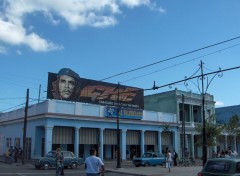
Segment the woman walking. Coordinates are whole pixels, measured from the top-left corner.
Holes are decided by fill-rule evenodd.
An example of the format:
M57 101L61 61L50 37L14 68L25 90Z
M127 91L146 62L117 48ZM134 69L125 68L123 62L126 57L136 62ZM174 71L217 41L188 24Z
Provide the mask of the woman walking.
M168 148L166 159L166 168L170 169L169 170L169 172L171 172L172 158L172 154L170 150Z

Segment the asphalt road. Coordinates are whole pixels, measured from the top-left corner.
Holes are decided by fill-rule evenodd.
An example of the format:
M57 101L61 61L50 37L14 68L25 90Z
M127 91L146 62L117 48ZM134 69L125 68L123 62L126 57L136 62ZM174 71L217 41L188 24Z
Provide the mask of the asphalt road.
M197 176L197 173L201 170L202 166L186 167L173 167L170 174L167 169L161 166L151 167L135 167L134 165L130 164L122 165L122 168L118 169L116 168L116 164L114 163L107 163L105 167L107 171L105 172L105 176L134 176L132 175L139 176ZM20 163L19 165L13 164L8 164L0 162L0 176L55 176L55 170L54 168L47 170L41 170L43 169L37 170L33 165L29 164L21 165ZM82 165L76 169L65 169L65 176L85 176L85 171Z
M30 164L20 165L22 164L14 164L16 163L10 164L0 162L0 176L54 176L55 174L55 170L56 169L52 168L48 170L44 170L40 169L40 170L35 169L35 167ZM65 169L65 176L85 176L85 171L82 165L79 168L75 169ZM133 175L117 173L110 172L106 171L105 176L123 176L123 175L127 176L131 176Z

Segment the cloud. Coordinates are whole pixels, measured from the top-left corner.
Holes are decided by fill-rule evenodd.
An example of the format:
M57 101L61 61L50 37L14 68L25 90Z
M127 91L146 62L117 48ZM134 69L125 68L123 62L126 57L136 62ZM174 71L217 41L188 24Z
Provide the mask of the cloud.
M216 101L215 106L218 107L224 106L224 103L221 101Z
M1 46L0 47L0 54L7 54L7 49L5 47Z
M124 4L131 8L142 5L147 5L147 6L151 4L150 0L123 0L121 1L123 5Z
M22 25L4 21L1 18L0 21L0 40L6 43L13 45L20 45L24 44L28 46L34 50L34 51L41 52L49 51L53 50L62 49L62 46L58 46L58 45L48 41L42 38L36 34L34 33L27 34L25 29Z
M0 40L8 44L15 45L26 45L36 52L43 52L55 50L63 49L63 46L59 45L40 36L36 33L34 33L34 27L31 23L30 26L24 26L27 17L38 13L42 13L53 25L58 25L63 19L71 28L75 29L81 26L89 26L98 28L102 28L115 25L118 23L116 17L123 12L119 9L123 6L127 6L129 8L135 8L139 6L145 6L152 10L157 10L162 13L166 13L163 8L159 7L150 0L33 0L6 0L1 2L0 3ZM31 29L30 31L26 29Z

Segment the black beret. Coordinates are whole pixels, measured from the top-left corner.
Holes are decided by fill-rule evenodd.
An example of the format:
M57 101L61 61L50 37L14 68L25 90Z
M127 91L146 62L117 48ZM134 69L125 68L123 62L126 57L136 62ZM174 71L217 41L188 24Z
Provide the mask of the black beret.
M69 68L61 68L63 69L59 70L58 74L59 76L64 75L66 75L74 78L79 80L80 78L80 76L75 72Z

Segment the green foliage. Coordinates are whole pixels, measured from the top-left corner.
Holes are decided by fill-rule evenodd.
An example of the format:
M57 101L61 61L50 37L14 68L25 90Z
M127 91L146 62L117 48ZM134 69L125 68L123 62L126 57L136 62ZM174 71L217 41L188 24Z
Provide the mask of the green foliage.
M215 146L216 144L216 138L218 138L221 134L222 129L223 131L223 126L219 124L216 124L216 116L214 115L209 116L211 117L206 118L205 123L206 140L208 146ZM197 141L197 145L202 145L203 128L203 124L199 124L201 125L196 126L196 131L200 134L201 138L200 136Z
M231 135L238 135L236 136L240 135L240 129L238 128L239 126L240 121L240 117L237 115L235 115L230 118L228 123L224 124L224 130Z

